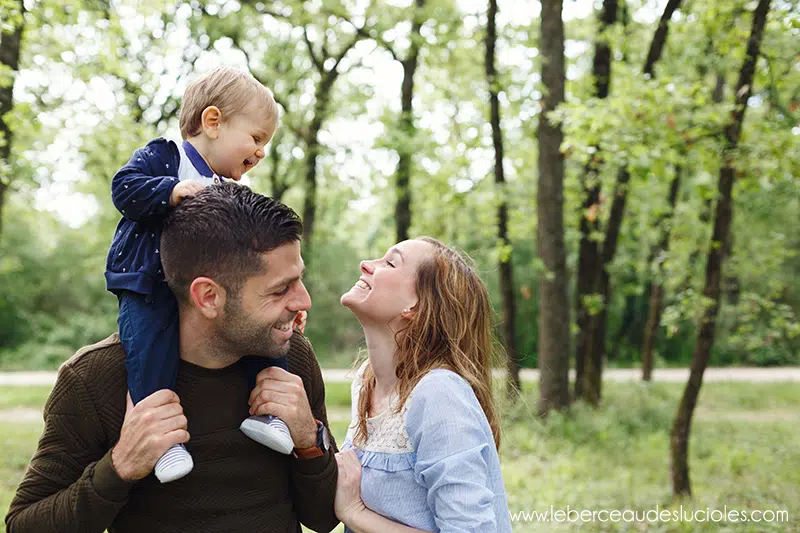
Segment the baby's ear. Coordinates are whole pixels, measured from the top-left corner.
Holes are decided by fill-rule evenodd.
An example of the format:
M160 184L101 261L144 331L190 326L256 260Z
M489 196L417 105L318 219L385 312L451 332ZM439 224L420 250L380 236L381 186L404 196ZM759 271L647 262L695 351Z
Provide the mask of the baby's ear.
M222 120L221 111L215 106L209 106L204 109L201 115L201 122L203 131L210 139L216 139L219 134L219 126Z

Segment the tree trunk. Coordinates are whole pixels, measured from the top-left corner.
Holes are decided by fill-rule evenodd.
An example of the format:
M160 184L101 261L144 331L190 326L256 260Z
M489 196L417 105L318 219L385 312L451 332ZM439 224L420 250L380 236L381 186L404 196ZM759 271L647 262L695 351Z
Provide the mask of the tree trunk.
M590 338L586 345L587 351L584 356L586 362L585 380L585 396L593 405L597 405L601 399L602 369L605 352L605 344L607 308L611 300L611 286L608 269L614 258L624 213L628 189L629 173L624 162L622 169L618 172L614 190L614 197L604 239L601 260L596 266L595 283L603 307L601 311L591 319L589 327ZM668 31L668 23L675 10L679 7L681 0L670 0L666 6L652 40L642 72L649 76L653 75L653 67L661 56L665 45Z
M562 16L562 0L542 0L541 31L542 79L545 89L538 133L539 144L538 161L537 210L538 215L537 234L537 250L546 270L540 275L540 303L538 356L540 375L540 393L537 410L543 416L553 409L562 409L569 405L569 384L568 380L570 327L569 318L568 283L564 237L563 204L564 160L560 148L563 138L561 126L554 126L548 119L548 114L564 101L565 91L564 28Z
M497 0L489 0L485 68L489 88L490 116L495 154L495 181L500 201L498 207L498 244L502 247L512 247L508 234L508 206L503 164L503 139L500 118L499 89L496 75L495 54L497 35L496 28ZM508 392L510 397L514 397L521 390L520 381L520 366L516 341L516 305L513 278L512 253L501 255L499 266L501 295L503 309L502 318L503 340L507 358L508 380Z
M282 174L280 170L280 164L281 160L278 148L280 146L282 138L279 132L271 139L269 156L271 167L269 177L271 197L280 202L288 187L286 179Z
M605 354L605 342L607 311L611 295L610 278L607 269L613 260L616 251L627 199L627 190L629 186L630 174L624 167L618 173L614 191L612 204L607 223L606 233L602 248L600 270L597 275L596 292L601 296L603 303L601 311L591 318L585 377L585 396L592 405L598 405L601 398L602 376L602 365Z
M581 210L579 256L575 300L577 331L575 342L575 366L576 370L575 393L576 398L584 398L584 384L586 365L586 355L589 350L591 317L584 303L584 298L592 294L595 288L596 265L600 262L598 243L590 237L598 228L598 218L600 191L599 168L601 162L599 150L586 165L582 184L584 198ZM611 69L611 50L603 35L617 20L618 0L604 0L601 14L592 67L595 95L599 98L606 98L609 92Z
M663 282L662 257L669 250L670 228L662 228L662 237L651 255L651 259L648 264L657 261L657 272L651 284L650 299L647 323L645 329L642 353L642 380L651 382L653 363L653 349L659 328L662 308ZM669 210L660 220L658 226L673 216L672 214L676 205L681 180L682 168L676 166L670 188L668 200Z
M11 70L11 84L0 86L0 166L10 169L11 163L12 132L6 120L6 114L12 110L13 104L13 91L15 78L18 71L24 20L23 18L12 32L0 35L0 64ZM6 176L4 171L0 168L0 235L2 235L3 210L11 175ZM24 17L25 9L23 1L19 0L18 5L20 16Z
M413 149L410 145L415 135L415 127L413 117L413 105L414 77L418 64L421 36L422 19L421 12L424 6L425 0L416 0L411 33L411 44L409 48L407 57L402 61L404 75L401 88L401 108L400 129L405 134L403 140L398 147L399 160L396 175L396 206L395 210L396 226L396 236L398 243L408 239L411 220L411 197L410 182L412 171L412 153Z
M653 37L644 66L643 73L648 77L653 76L653 67L660 57L666 42L670 20L674 13L680 5L682 0L669 0L660 19L659 24Z
M653 351L662 312L663 288L663 279L660 279L661 267L659 262L659 274L651 286L651 299L643 345L643 380L650 381L653 367ZM695 249L690 254L686 276L681 286L683 291L691 287L692 274L699 255L699 250ZM711 99L717 104L721 103L724 96L725 76L719 73L716 77L715 87ZM710 220L711 204L710 199L705 202L700 218L704 225ZM673 192L671 188L669 201L671 217L677 201L677 190L675 190L675 198L672 197ZM663 238L661 247L666 253L669 241L669 232ZM676 167L676 174L682 171L681 167ZM680 186L673 182L673 186ZM659 256L662 252L656 252ZM656 291L656 283L659 283Z
M317 162L321 146L318 138L323 122L327 116L331 92L334 83L338 77L338 71L334 69L323 73L315 97L314 115L309 126L306 138L305 187L305 193L302 218L304 229L303 241L307 251L312 247L317 205Z
M688 461L688 442L693 414L702 384L703 374L707 366L714 340L716 321L719 305L724 255L723 247L728 238L733 207L732 192L735 176L735 161L733 152L736 150L748 100L752 92L752 86L756 64L769 8L770 0L759 0L754 14L751 34L748 40L746 53L735 92L735 106L731 122L726 130L726 141L722 156L722 164L718 186L718 199L715 212L712 244L709 249L706 270L704 296L708 303L703 311L690 370L690 376L683 394L671 431L671 467L673 495L677 498L691 495Z

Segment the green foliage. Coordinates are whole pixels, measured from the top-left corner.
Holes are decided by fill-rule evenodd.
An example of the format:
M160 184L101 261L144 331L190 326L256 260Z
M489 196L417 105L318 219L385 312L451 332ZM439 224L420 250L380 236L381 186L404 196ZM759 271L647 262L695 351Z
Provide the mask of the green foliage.
M485 5L447 0L428 0L417 14L411 2L333 0L261 2L208 1L177 5L155 0L33 2L21 19L16 1L0 0L2 32L24 20L26 29L12 112L4 117L14 132L11 159L0 163L0 178L9 183L0 238L0 367L55 366L82 344L102 338L115 329L116 304L103 289L103 261L118 214L109 201L109 180L135 149L157 134L177 138L177 107L188 78L219 63L247 68L274 91L283 111L275 153L249 175L249 184L260 193L284 191L283 200L303 213L310 124L315 117L322 119L317 176L317 221L312 249L305 250L313 302L308 332L323 359L344 364L362 342L358 321L337 302L358 276L358 260L379 255L394 241L394 177L398 150L412 152L412 235L430 234L473 255L499 311L498 262L511 259L517 300L517 341L524 366L536 366L540 266L536 252L537 127L541 94L537 20L533 9L500 2L497 88L500 92L506 185L495 186L485 67ZM662 327L657 344L658 364L684 365L692 356L713 215L721 149L751 20L752 2L699 0L684 5L671 20L668 42L653 78L645 79L640 72L658 17L650 3L630 3L627 24L611 27L604 36L615 51L610 98L592 98L591 64L597 25L595 13L583 18L566 9L567 102L550 117L563 125L566 166L564 204L569 272L576 272L579 217L593 216L604 226L618 169L624 165L631 174L627 208L615 260L609 270L614 291L607 303L589 297L592 312L608 307L608 360L618 366L639 361L651 280L662 279L666 293ZM800 204L800 75L796 53L800 14L793 3L777 2L770 13L741 142L735 155L737 172L731 251L724 268L725 285L711 364L798 364L800 297L796 289L800 244L794 228ZM413 135L399 127L401 63L408 50L412 16L422 23L415 87ZM578 181L591 159L600 158L601 202L585 211ZM91 213L78 230L71 229L60 216L46 210L44 198L62 207L79 200ZM317 89L344 50L327 110L320 111ZM497 208L501 199L509 204L509 244L497 240ZM667 193L677 167L681 169L680 195L674 211L667 204ZM651 251L665 230L670 232L669 250L653 258ZM721 102L714 95L718 76L725 81ZM13 79L5 68L0 85Z

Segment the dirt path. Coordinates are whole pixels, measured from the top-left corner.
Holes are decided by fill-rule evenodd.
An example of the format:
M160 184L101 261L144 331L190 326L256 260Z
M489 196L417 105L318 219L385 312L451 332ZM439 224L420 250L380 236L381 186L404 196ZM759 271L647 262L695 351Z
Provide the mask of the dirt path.
M707 369L703 377L704 382L722 382L726 381L743 382L800 382L800 367L782 367L760 368L745 367L741 368L721 368L713 367ZM56 378L56 372L0 372L0 386L14 386L52 385ZM653 380L663 382L686 382L689 374L688 369L682 368L670 368L666 369L654 369ZM641 369L605 369L604 374L604 379L610 381L636 381L641 380ZM349 369L323 369L323 376L327 382L349 382L353 376L353 371ZM525 369L521 375L522 379L528 381L539 381L539 370Z

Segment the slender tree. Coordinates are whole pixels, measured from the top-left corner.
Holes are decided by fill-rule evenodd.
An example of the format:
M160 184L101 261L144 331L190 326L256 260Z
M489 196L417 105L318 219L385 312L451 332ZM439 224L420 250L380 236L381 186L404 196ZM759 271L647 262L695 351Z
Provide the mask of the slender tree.
M344 39L337 34L338 46L332 41L330 24L328 19L332 14L325 12L319 14L319 19L325 21L320 30L318 42L312 42L309 32L315 18L308 13L300 15L289 15L276 7L247 0L246 4L258 13L293 24L302 29L302 39L317 76L314 88L313 108L306 126L293 128L294 133L302 140L304 147L304 198L302 214L304 229L304 246L308 249L312 248L317 209L318 162L322 147L319 136L330 113L331 97L335 83L345 71L342 66L343 60L359 41L366 37L364 28L353 25L355 31ZM235 46L245 54L253 75L269 88L273 83L252 59L246 45L246 38L241 27L228 25L224 37L230 38ZM279 177L277 163L279 154L274 143L270 153L270 159L273 164L270 177L275 192L283 194L289 185ZM276 92L276 99L286 112L291 112L288 95L281 95ZM295 69L290 60L286 65L282 58L276 58L282 65L280 70ZM367 9L368 14L374 5L373 1ZM292 93L297 88L289 88Z
M681 182L682 166L676 166L670 185L668 200L669 211L663 215L657 225L661 230L661 238L651 253L649 264L656 262L657 271L651 284L648 315L643 343L642 368L642 379L649 382L652 376L654 344L661 318L663 290L663 274L662 267L663 257L669 250L670 232L668 228L660 228L664 224L669 223L673 211L676 205Z
M13 133L7 120L7 115L13 108L13 91L16 74L19 70L19 63L24 23L25 6L23 1L19 0L16 15L17 20L10 32L6 33L0 32L0 66L9 70L10 82L0 83L0 235L2 235L2 219L5 200L11 177L7 172L11 167L11 152L13 137Z
M552 409L562 409L569 405L569 316L568 283L564 237L563 204L564 159L560 149L563 138L561 126L552 124L546 116L564 101L565 91L564 28L562 16L562 0L542 0L541 36L542 76L545 92L539 123L538 138L539 142L537 204L538 221L537 228L537 250L546 270L540 277L539 299L540 303L538 352L540 377L539 413L545 415Z
M425 0L415 0L412 16L411 25L410 45L403 59L391 46L386 47L395 59L401 63L403 70L403 78L401 88L401 113L399 130L403 133L403 140L398 147L398 153L399 159L395 177L396 199L395 213L396 225L396 238L398 242L408 239L411 220L411 189L410 184L412 172L412 145L416 131L413 114L414 78L419 62L419 55L422 43L421 30L423 22L423 10L425 6Z
M489 88L490 118L495 155L494 176L499 198L498 213L498 245L503 249L510 249L510 253L501 253L499 260L500 285L503 311L502 316L503 341L507 357L508 381L508 391L510 396L520 391L520 367L516 339L516 303L514 290L511 241L508 235L508 206L506 186L503 165L503 138L501 124L499 94L500 88L495 65L495 53L497 37L496 19L498 11L497 0L489 0L487 29L485 70Z
M304 39L313 64L319 75L319 80L315 88L315 100L312 118L304 136L306 149L305 172L305 193L302 217L304 229L304 245L309 248L312 246L317 207L317 163L321 148L319 137L324 121L328 118L332 91L334 84L342 72L340 66L343 59L362 37L358 32L333 55L328 51L327 32L322 32L323 41L317 51L308 37L308 33L304 27Z
M599 228L599 221L596 215L600 201L600 191L599 172L602 161L598 150L586 165L582 181L583 192L583 200L580 221L580 237L578 267L576 281L575 301L577 330L575 341L575 366L576 370L575 397L584 398L584 377L586 366L586 355L589 350L590 313L584 301L594 290L596 267L600 260L598 242L591 237ZM617 0L604 0L603 4L595 47L592 70L595 97L605 99L609 94L611 71L611 49L605 36L606 31L617 21L618 4Z
M657 245L652 252L648 264L656 263L656 273L651 283L647 320L643 337L642 360L642 380L651 381L654 361L654 348L660 324L663 305L664 282L663 277L663 258L668 252L671 233L671 224L680 188L684 168L679 165L675 169L668 196L668 211L664 213L657 224L661 232L661 237ZM715 103L722 103L725 77L717 74L715 88L712 94L712 98ZM697 251L695 249L689 262L689 273L693 270L691 266L695 264ZM710 207L707 207L701 216L707 223ZM666 228L661 227L666 224Z
M734 93L735 105L730 122L726 130L718 187L718 194L713 226L712 242L708 252L704 291L705 305L698 330L689 376L671 431L671 468L673 491L675 497L691 496L688 460L688 444L692 418L713 344L721 291L722 269L725 256L723 248L728 239L733 212L732 191L736 173L734 152L737 148L748 100L751 94L755 70L771 0L759 0L754 13L751 33L748 40L745 57Z
M605 343L608 305L611 297L611 286L608 268L614 259L625 210L630 178L630 174L627 168L627 162L623 162L616 178L613 191L613 197L600 254L600 261L596 264L592 285L603 303L601 310L589 319L589 335L585 342L585 350L584 359L585 363L584 392L587 400L594 405L599 403L602 390L602 366L605 355ZM660 58L666 43L669 28L668 24L673 14L681 4L681 0L670 0L665 7L650 45L643 69L643 74L647 77L653 77L655 65Z

